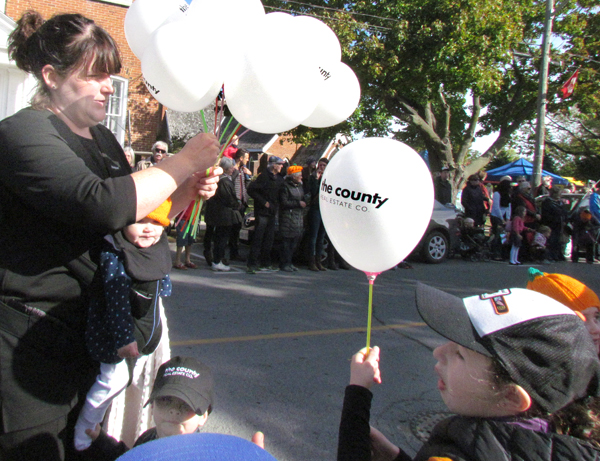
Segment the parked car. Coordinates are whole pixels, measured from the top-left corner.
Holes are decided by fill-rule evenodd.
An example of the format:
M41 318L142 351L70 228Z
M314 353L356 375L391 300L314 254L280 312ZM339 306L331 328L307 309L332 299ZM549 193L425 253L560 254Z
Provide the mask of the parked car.
M411 254L411 256L418 256L426 262L435 264L440 263L453 254L459 243L460 232L456 209L451 206L444 205L435 200L431 220L422 238Z
M446 206L437 201L435 201L430 222L422 238L411 254L411 256L420 256L426 263L440 263L453 253L459 242L459 236L460 234L457 217L457 210L451 206ZM249 212L244 217L240 234L240 240L246 243L250 243L254 229L254 216L253 212ZM325 251L323 257L327 257Z

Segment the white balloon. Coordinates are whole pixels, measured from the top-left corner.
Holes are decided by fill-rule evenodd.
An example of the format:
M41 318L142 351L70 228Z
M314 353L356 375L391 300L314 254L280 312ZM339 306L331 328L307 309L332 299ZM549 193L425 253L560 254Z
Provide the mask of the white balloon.
M320 97L317 106L313 112L302 124L309 127L318 128L322 128L335 125L347 119L355 110L359 104L361 92L359 81L352 69L343 62L333 63L329 68L319 68L323 79L321 86Z
M225 94L228 106L235 118L244 126L260 133L278 133L292 129L304 121L314 110L317 104L318 88L321 79L316 62L304 45L301 26L289 15L282 13L272 13L266 15L259 25L248 38L248 44L245 51L236 57L236 65L225 76ZM287 56L302 57L293 63L282 63L281 59Z
M145 49L148 44L151 35L164 23L184 18L189 5L183 0L135 0L128 9L124 22L124 28L127 41L134 54L141 60Z
M182 112L194 112L202 109L215 99L221 89L223 82L222 67L218 65L219 58L218 52L206 44L202 31L192 26L185 20L162 25L151 37L142 60L142 71L147 88L157 100L170 109Z
M227 57L231 52L237 54L238 48L246 42L248 36L255 33L255 23L263 19L265 15L265 10L260 0L193 0L186 15L199 29L206 31L206 41L221 49L221 53Z
M335 248L345 260L353 266L368 273L379 273L393 267L403 260L415 247L424 233L430 221L434 200L433 185L430 173L425 163L413 149L402 143L388 138L366 138L351 143L338 152L329 163L323 175L319 195L320 211L327 233Z
M307 16L298 16L293 19L298 22L304 30L305 45L315 56L318 65L322 66L326 66L331 63L340 62L342 53L340 44L338 38L333 30L323 22L313 17Z

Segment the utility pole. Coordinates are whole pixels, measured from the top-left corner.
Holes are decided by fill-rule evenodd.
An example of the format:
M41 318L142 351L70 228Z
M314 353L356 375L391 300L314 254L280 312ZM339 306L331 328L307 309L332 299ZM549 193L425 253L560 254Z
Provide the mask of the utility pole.
M548 76L550 57L552 26L554 15L554 0L546 0L546 10L542 49L542 57L540 67L540 72L537 107L536 141L534 155L534 159L532 179L532 185L535 190L541 183L542 167L545 145L545 124L547 97Z

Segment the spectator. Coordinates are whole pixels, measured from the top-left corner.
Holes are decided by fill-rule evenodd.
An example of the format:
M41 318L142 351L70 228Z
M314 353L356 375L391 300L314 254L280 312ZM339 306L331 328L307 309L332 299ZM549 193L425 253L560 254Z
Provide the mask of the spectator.
M521 206L525 207L526 213L524 220L525 226L532 229L536 228L541 218L541 216L536 205L534 197L531 194L531 186L529 182L525 181L521 181L518 185L513 197L512 204L512 208L513 214L518 207Z
M248 195L253 198L255 209L255 229L247 265L249 274L255 274L260 265L261 270L278 270L271 266L271 256L279 210L279 192L284 180L279 174L284 164L283 160L276 156L270 156L268 162L267 171L262 173L248 185Z
M506 224L511 218L511 180L509 176L508 178L502 178L497 187L493 195L491 214L490 218L492 227L492 234L494 238L491 243L492 254L494 260L503 260L502 253L502 247L501 234Z
M292 263L292 257L295 249L302 235L303 229L303 210L306 206L306 203L302 186L302 167L298 166L291 166L287 168L287 173L283 186L280 191L279 204L280 202L280 232L282 239L282 248L280 264L280 269L287 272L293 272L298 270Z
M542 182L536 189L535 193L535 197L543 196L547 196L550 195L550 192L552 188L552 184L553 178L547 175L542 178Z
M443 204L452 204L452 186L449 180L450 170L449 166L444 166L441 170L439 176L436 177L434 183L435 195L435 199L439 202Z
M530 246L530 255L533 260L536 260L544 264L549 264L549 251L547 247L547 243L552 233L550 227L544 225L540 225L534 235L533 240Z
M131 146L126 146L124 149L124 153L128 164L132 167L135 165L135 155L134 151Z
M204 171L214 164L220 146L214 136L204 134L191 138L177 156L164 160L158 167L132 173L121 147L111 132L101 124L106 116L106 102L114 91L110 76L120 73L121 61L116 42L93 21L78 14L58 14L45 22L39 12L27 11L19 20L8 41L8 53L19 69L32 74L39 82L30 107L0 121L0 150L5 162L0 172L0 199L3 223L20 223L0 226L0 277L2 281L0 291L2 385L0 391L3 430L0 447L0 460L57 461L79 459L73 443L76 406L98 374L98 363L89 358L84 340L90 282L96 268L88 255L102 244L103 236L144 218L172 195L172 217L200 194L205 200L214 194L220 169L203 178L192 176L197 171Z
M195 201L189 204L185 211L182 212L184 216L179 216L175 218L176 226L176 253L173 268L180 270L187 270L187 268L196 269L198 266L191 261L192 247L195 242L195 238L193 235L193 227L190 222L193 218L192 214L195 206ZM182 255L184 258L184 262L182 262Z
M214 226L214 244L212 270L223 272L230 270L230 266L223 263L225 256L225 251L229 242L232 226L241 222L242 218L239 211L240 203L236 197L234 185L232 181L231 176L235 169L235 164L233 159L227 157L223 157L219 165L223 169L223 173L219 181L218 187L214 197L207 202L206 217L206 221Z
M140 353L146 355L154 351L161 339L162 325L160 320L159 297L171 295L171 284L168 274L171 264L169 247L164 227L170 224L168 216L171 208L170 198L142 220L126 227L121 231L105 237L100 255L100 263L92 286L86 334L87 350L93 359L100 362L100 372L88 393L75 427L75 448L80 451L89 447L92 441L85 429L93 429L102 421L111 402L127 386L129 379L129 368L124 358L135 359Z
M313 173L316 169L317 165L317 160L313 157L309 157L306 161L302 171L302 180L303 186L305 190L305 194L309 192L307 190L309 178Z
M522 245L523 239L523 231L525 230L524 219L526 212L525 208L523 206L519 206L515 211L510 224L510 239L511 247L509 265L521 265L522 263L518 261L519 251Z
M461 197L461 203L465 210L465 216L473 219L476 226L483 226L485 222L485 216L487 212L487 207L485 206L489 203L489 199L485 194L481 186L479 174L474 174L468 177L468 183L463 189Z
M598 452L598 431L597 416L588 406L588 398L600 395L600 365L596 350L583 323L568 307L542 294L519 288L513 288L462 299L423 284L417 284L417 298L418 312L428 325L450 341L434 350L438 388L445 404L454 415L438 423L433 429L428 440L418 451L414 460L578 459L594 459ZM372 385L381 383L379 348L363 349L353 356L350 367L350 385L346 387L338 440L337 461L389 460L408 461L413 458L389 441L383 434L369 425Z
M309 177L308 192L310 196L310 201L308 213L308 246L307 250L309 263L308 268L313 271L324 271L328 270L321 264L321 258L323 254L324 245L325 229L321 217L319 205L320 187L322 176L329 161L326 157L318 160L316 172Z
M593 264L595 257L594 250L596 243L596 237L600 224L588 209L583 209L580 213L575 216L573 220L572 249L571 258L572 262L577 263L579 260L579 253L584 251L587 264Z
M159 368L149 401L152 407L155 425L138 437L134 447L157 439L182 434L188 434L200 432L207 421L214 408L214 382L211 369L201 362L191 357L176 356L166 362ZM124 442L119 442L102 431L97 425L93 430L88 430L89 435L94 441L85 454L91 461L113 461L130 449Z
M528 278L527 289L536 291L552 298L573 310L580 313L585 319L585 325L595 345L597 353L600 353L600 300L594 291L579 281L573 278L563 274L553 273L544 273L534 268L530 267L528 270Z
M565 261L561 240L564 230L567 213L563 206L561 189L556 187L549 190L549 196L542 201L541 208L541 224L550 228L551 233L547 243L548 255L549 259L553 261Z
M225 149L223 153L223 157L226 157L231 159L235 159L237 150L238 150L239 137L235 134L232 139L231 144Z
M249 197L247 191L247 187L251 179L252 173L246 166L249 160L249 152L243 148L239 148L236 153L235 158L236 163L235 168L232 174L232 180L234 184L236 197L240 203L240 215L244 218L248 205ZM239 251L239 236L242 226L242 222L232 225L229 248L230 248L230 260L245 261Z
M167 158L168 154L168 144L162 141L158 141L154 143L151 149L152 154L149 159L143 160L137 163L135 170L140 171L156 165L166 158Z

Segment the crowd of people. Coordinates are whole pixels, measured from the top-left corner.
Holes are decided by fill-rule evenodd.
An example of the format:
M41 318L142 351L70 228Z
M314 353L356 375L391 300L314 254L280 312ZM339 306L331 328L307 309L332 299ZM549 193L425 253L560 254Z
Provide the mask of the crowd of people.
M583 254L587 263L594 263L595 257L596 235L600 226L600 222L588 207L577 209L575 213L570 211L570 202L562 197L564 190L562 186L553 186L551 176L544 176L542 183L533 194L531 183L523 176L515 177L505 176L492 188L491 184L484 184L485 171L469 176L467 183L461 193L461 204L464 209L464 217L474 222L475 228L483 232L484 227L489 223L491 236L490 243L492 259L499 261L508 261L510 265L522 265L520 259L542 263L561 262L566 260L567 244L571 242L571 262L578 262ZM444 168L434 182L436 199L445 203L452 203L451 186L448 177L448 168Z
M215 165L221 147L214 135L202 134L193 137L176 156L166 157L167 145L155 144L152 158L133 171L132 161L103 124L107 101L113 90L110 75L120 72L121 60L114 40L91 20L77 14L59 14L45 21L38 12L28 11L9 38L9 53L20 69L36 76L39 85L31 106L0 122L0 148L6 160L0 172L0 200L2 204L0 270L0 403L0 459L8 461L114 460L162 440L177 448L182 434L199 433L214 409L214 385L211 369L194 357L174 357L161 365L149 386L154 425L138 437L134 448L107 435L101 427L108 407L130 382L135 361L157 349L164 312L161 299L171 293L169 271L172 265L164 227L199 198L206 201L213 231L212 269L224 270L224 248L231 246L247 196L255 201L257 228L248 263L249 273L270 266L274 233L278 227L284 241L279 261L283 269L294 271L291 256L303 232L307 237L311 269L320 270L323 229L314 201L327 160L321 159L308 169L291 164L282 178L283 160L272 155L258 178L247 185L246 153L239 149ZM338 441L338 460L592 459L600 456L600 437L596 413L600 387L598 297L582 284L565 276L532 272L527 288L513 288L461 299L425 285L417 285L417 308L424 321L451 342L434 350L440 395L450 410L458 415L439 423L414 459L369 425L370 386L381 381L378 347L360 351L352 359L350 384L346 390ZM259 432L251 440L259 447L236 459L264 460L264 435ZM519 216L526 226L527 206L518 204ZM209 447L217 460L222 446Z

